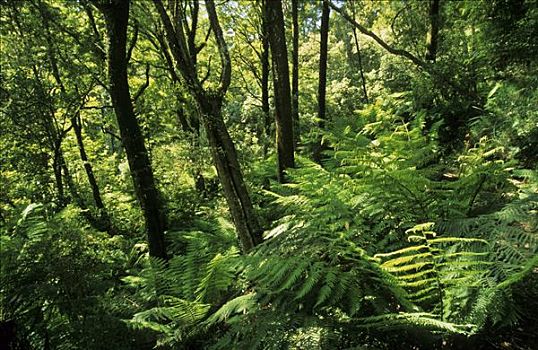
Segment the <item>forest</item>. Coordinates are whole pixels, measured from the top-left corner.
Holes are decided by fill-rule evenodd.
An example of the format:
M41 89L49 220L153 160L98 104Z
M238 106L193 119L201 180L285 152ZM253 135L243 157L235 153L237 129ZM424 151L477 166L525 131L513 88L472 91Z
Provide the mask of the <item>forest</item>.
M538 339L538 0L0 0L0 350L170 350L174 349L363 350L537 349Z

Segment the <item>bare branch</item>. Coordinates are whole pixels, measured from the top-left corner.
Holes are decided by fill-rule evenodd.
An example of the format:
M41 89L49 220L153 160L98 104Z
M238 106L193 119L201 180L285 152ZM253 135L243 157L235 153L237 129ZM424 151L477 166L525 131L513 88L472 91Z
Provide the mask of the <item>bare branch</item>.
M96 54L103 63L106 59L106 54L103 42L94 18L92 8L89 6L84 6L90 25L94 34L94 41L92 46Z
M84 110L95 110L111 109L114 107L111 105L104 105L100 106L85 106L80 109Z
M194 51L196 55L201 52L201 51L207 44L207 42L211 33L211 27L209 27L203 42L199 45L195 47L195 51Z
M189 3L191 8L191 24L190 29L187 25L188 36L187 40L188 42L188 46L192 61L196 64L197 60L196 56L197 54L197 50L195 41L196 37L196 34L198 26L198 21L199 5L197 1L192 2L194 3Z

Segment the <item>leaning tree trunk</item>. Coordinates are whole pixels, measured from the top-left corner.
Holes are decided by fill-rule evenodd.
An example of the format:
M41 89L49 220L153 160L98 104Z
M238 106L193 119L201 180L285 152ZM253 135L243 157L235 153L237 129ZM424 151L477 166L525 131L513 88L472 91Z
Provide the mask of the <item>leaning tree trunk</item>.
M111 235L113 235L113 231L110 219L103 202L97 182L94 174L92 165L89 161L84 144L82 134L82 124L78 113L70 120L74 130L81 159L90 185L95 205L99 212L99 223L103 230L107 231Z
M356 29L357 28L353 27L353 35L356 48L357 52L357 61L359 70L361 77L362 86L364 97L365 103L369 103L368 95L366 85L366 81L363 68L362 57L360 46L357 34ZM353 19L355 19L355 4L351 2L351 7Z
M165 221L161 199L155 184L154 176L142 133L134 112L129 89L127 71L127 57L126 47L129 12L129 1L122 1L114 0L105 4L96 3L104 15L109 39L108 54L108 70L110 85L110 93L118 124L123 145L125 149L136 194L142 208L145 219L150 256L167 259L166 248L164 239Z
M291 96L290 90L289 71L282 5L280 0L266 1L266 12L267 18L269 39L274 70L273 78L274 84L276 114L275 118L277 151L278 159L278 178L280 182L284 182L284 171L288 168L293 168L295 164L294 157L294 139Z
M202 114L202 121L207 134L213 158L223 190L226 199L235 225L237 229L239 239L244 251L248 252L258 244L262 242L262 233L247 190L240 168L235 148L230 136L224 123L221 110L222 106L222 99L215 96L202 96L197 97Z

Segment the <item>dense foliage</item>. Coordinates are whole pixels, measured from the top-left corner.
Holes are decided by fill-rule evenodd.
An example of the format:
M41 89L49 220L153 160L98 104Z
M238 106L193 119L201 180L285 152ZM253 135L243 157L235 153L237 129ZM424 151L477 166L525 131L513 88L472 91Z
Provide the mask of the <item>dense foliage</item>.
M538 342L538 50L538 4L533 0L458 1L298 1L294 0L222 1L29 0L0 2L0 349L532 349Z

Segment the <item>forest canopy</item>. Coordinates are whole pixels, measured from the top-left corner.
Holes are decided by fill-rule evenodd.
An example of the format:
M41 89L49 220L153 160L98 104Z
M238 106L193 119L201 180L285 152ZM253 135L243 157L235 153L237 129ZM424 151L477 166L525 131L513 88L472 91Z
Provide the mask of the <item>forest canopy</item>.
M538 343L538 4L537 0L389 0L0 0L0 349L328 349L533 349Z

